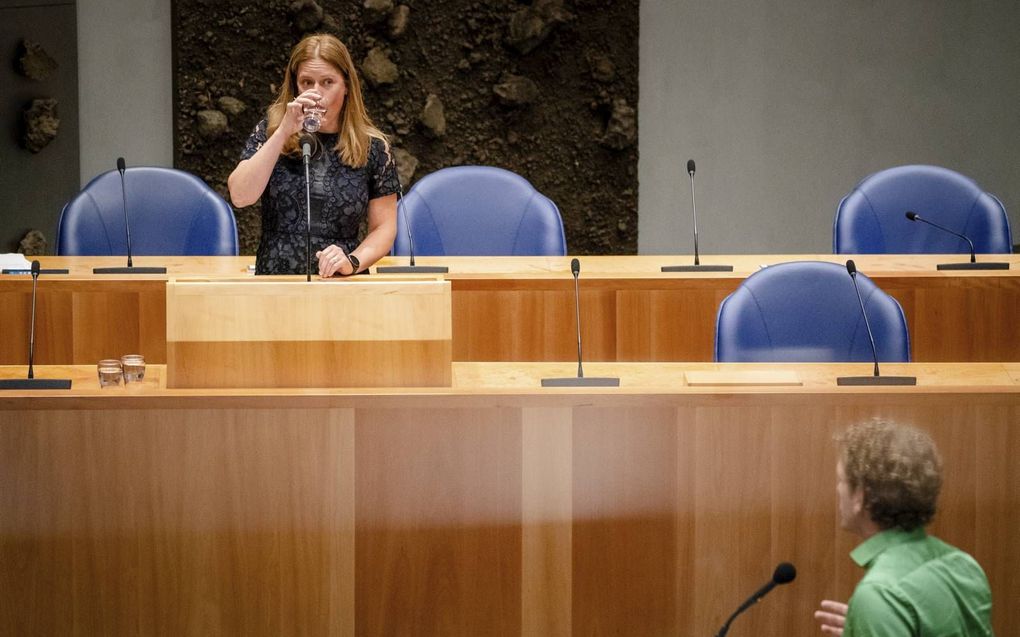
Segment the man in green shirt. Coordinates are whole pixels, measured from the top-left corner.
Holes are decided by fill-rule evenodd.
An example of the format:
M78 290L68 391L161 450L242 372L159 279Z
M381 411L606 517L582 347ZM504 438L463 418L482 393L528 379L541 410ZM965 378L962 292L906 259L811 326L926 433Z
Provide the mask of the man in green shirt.
M851 558L866 571L847 605L828 600L822 602L822 609L815 613L823 632L848 637L908 637L991 636L991 594L986 576L972 556L924 532L934 515L942 480L941 460L930 436L914 428L886 422L874 421L854 426L838 437L837 490L842 527L865 540L852 551Z

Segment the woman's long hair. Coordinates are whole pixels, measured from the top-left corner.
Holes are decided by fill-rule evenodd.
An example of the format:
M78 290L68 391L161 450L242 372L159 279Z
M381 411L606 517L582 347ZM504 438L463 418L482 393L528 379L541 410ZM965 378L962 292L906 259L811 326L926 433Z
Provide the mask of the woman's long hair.
M350 54L344 44L337 37L327 34L317 34L304 37L292 50L279 95L267 110L268 127L267 134L271 136L279 126L286 112L288 103L294 100L299 93L297 86L298 67L307 60L320 59L330 64L342 75L346 86L346 94L343 106L338 118L338 140L335 148L344 164L357 168L366 166L372 137L383 141L388 154L389 146L386 136L373 124L365 109L360 82ZM299 155L299 133L295 133L284 145L283 152L289 155Z

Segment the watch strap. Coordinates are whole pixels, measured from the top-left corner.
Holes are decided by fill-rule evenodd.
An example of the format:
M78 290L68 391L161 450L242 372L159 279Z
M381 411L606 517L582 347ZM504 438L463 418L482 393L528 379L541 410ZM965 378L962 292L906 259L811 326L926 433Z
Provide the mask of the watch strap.
M352 253L348 253L347 257L353 268L352 274L357 274L360 269L361 265L360 261L357 256Z

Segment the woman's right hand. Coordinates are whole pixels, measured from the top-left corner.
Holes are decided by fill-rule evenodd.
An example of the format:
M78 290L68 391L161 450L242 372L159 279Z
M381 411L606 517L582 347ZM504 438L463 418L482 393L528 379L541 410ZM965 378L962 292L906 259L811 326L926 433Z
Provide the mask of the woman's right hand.
M253 156L240 162L228 178L228 187L232 203L237 207L252 205L261 197L269 181L277 161L288 140L302 130L302 122L305 108L316 104L322 97L317 90L307 90L287 104L287 109L278 127L265 143L260 146Z
M304 109L308 107L315 106L322 98L321 94L312 88L299 95L292 101L287 104L287 111L278 129L284 133L286 137L290 136L301 131L304 113Z

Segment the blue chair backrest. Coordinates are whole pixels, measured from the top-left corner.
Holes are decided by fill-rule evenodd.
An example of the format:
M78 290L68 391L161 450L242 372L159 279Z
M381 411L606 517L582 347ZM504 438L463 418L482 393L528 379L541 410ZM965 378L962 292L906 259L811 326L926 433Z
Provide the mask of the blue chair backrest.
M238 255L238 240L236 223L231 206L204 182L190 173L170 168L152 167L132 167L125 170L125 186L133 255ZM63 208L57 230L57 255L80 256L126 255L126 241L121 183L118 171L114 170L95 177Z
M511 256L515 255L562 256L566 254L566 244L562 220L554 202L540 193L523 177L503 169L484 166L462 166L442 169L426 176L417 182L402 200L393 252L397 255L409 255L409 249L406 224L410 224L415 255L452 256Z
M844 266L825 262L806 261L777 264L755 272L721 303L717 314L715 348L715 360L721 362L871 362L873 356L865 323L851 278ZM898 302L875 285L868 277L858 272L857 280L872 328L880 361L910 362L910 349L908 331L903 312Z
M865 178L839 203L834 222L834 252L838 254L858 254L969 253L969 247L965 241L922 223L909 221L904 214L911 210L926 219L967 236L974 242L976 253L1012 253L1012 241L1008 218L1003 205L995 196L985 192L971 179L946 168L923 165L907 165L880 171Z

